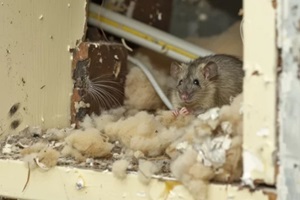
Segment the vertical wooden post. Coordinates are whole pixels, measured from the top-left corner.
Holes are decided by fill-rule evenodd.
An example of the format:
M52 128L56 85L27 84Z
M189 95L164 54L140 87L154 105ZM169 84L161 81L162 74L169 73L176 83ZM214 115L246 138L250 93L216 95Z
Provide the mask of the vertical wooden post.
M273 6L272 1L262 0L244 0L244 67L245 71L244 88L244 103L243 107L244 117L244 133L243 144L244 152L243 154L244 168L243 180L248 184L252 185L257 180L273 185L275 184L275 165L273 157L276 147L276 99L277 75L276 71L277 67L277 59L275 14L276 10Z
M300 199L300 187L299 183L300 177L300 0L278 0L277 4L278 8L277 24L278 30L278 45L281 49L282 69L279 80L280 87L279 94L279 161L280 165L277 188L279 197L280 200L287 200Z
M13 132L17 132L23 129L27 126L41 126L42 128L65 127L70 125L70 104L73 85L71 71L72 54L69 52L71 48L75 48L77 42L84 38L86 21L86 1L78 0L71 1L67 0L56 1L46 0L31 0L17 1L3 0L0 4L0 83L1 98L0 100L0 135L3 136ZM14 105L19 105L13 114L9 114L9 111Z

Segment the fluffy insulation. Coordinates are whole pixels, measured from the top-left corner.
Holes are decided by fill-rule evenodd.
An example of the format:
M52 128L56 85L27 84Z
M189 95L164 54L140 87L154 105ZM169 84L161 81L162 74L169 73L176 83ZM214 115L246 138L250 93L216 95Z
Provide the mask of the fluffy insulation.
M144 155L149 156L157 156L163 154L167 146L171 144L174 140L183 134L183 131L174 127L166 128L154 115L144 111L140 111L135 115L125 119L121 119L114 123L107 125L104 132L110 138L114 138L118 140L126 147L134 151L141 151Z
M30 169L37 168L35 167L39 167L42 169L46 170L52 167L56 166L60 154L57 150L50 148L52 147L47 147L47 144L43 143L38 143L26 148L21 151L21 155L23 155L23 159L22 160L26 162L28 165Z
M66 156L70 155L79 161L83 161L87 159L88 158L97 158L104 157L110 154L113 147L113 144L109 143L108 139L105 135L101 134L99 130L94 128L89 128L85 130L74 130L65 140L66 144L62 151L62 154Z
M227 183L238 180L242 174L242 161L241 157L242 149L242 116L240 112L242 97L241 95L234 99L231 105L225 106L220 109L215 108L201 115L187 128L185 133L181 138L177 140L168 147L167 152L174 160L171 165L171 170L175 177L182 182L191 193L195 199L203 200L207 199L206 194L208 181L215 180Z
M136 66L129 65L130 67L128 75L126 76L125 91L125 100L124 105L131 109L146 110L153 110L160 109L164 107L164 105L160 98L157 94L150 82L146 76L141 69ZM151 72L162 89L166 93L168 93L167 89L171 80L169 76L150 67L151 66L149 58L146 56L138 53L135 57L144 63L145 65Z
M171 166L171 170L174 176L184 184L184 185L191 193L196 200L207 200L207 195L206 197L207 191L208 181L212 179L214 175L212 168L204 166L204 165L197 161L198 154L197 151L196 151L191 148L189 148L180 156L173 162Z
M126 160L118 160L114 162L112 167L112 171L115 176L120 179L122 179L126 178L127 174L127 168L129 164L130 163Z
M86 115L82 122L80 123L80 127L84 128L85 129L91 128L95 128L99 130L100 132L104 132L103 131L107 125L118 120L119 119L125 117L126 113L126 109L124 107L120 107L118 108L112 109L107 111L103 111L101 115L99 116L92 114L92 116Z
M149 183L151 179L152 175L159 171L159 167L150 161L144 160L140 159L142 160L139 160L139 166L138 177L140 181L144 184L149 184Z
M45 143L37 143L25 149L21 152L30 168L38 167L47 169L55 165L59 157L72 157L78 162L84 163L88 158L96 159L111 156L112 160L116 160L113 165L105 165L108 169L112 169L113 174L120 179L126 178L127 170L136 170L140 181L147 185L155 173L170 173L188 189L195 199L200 200L206 199L207 189L209 181L217 181L225 183L239 180L242 174L242 114L241 110L242 95L238 95L232 103L221 108L213 108L198 116L188 115L174 116L171 111L161 110L154 113L134 110L129 111L124 108L119 108L104 112L99 116L87 116L81 124L81 129L52 130L41 136L47 142L59 141L52 149ZM109 159L103 159L98 162L102 162Z

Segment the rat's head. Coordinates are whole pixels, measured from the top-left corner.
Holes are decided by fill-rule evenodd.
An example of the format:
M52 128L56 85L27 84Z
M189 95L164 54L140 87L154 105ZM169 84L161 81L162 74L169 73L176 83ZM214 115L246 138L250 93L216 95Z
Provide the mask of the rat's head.
M201 58L189 63L172 63L170 70L170 74L176 81L176 95L178 99L181 106L194 107L205 107L201 102L207 101L208 98L213 98L212 96L215 91L214 82L217 78L218 74L218 66L214 61L204 62Z

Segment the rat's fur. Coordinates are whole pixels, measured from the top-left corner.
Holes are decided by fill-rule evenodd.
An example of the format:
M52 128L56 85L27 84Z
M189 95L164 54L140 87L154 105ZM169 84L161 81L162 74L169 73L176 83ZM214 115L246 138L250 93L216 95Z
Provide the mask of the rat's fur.
M242 92L242 89L244 73L242 66L243 65L242 61L235 57L227 55L219 54L199 58L189 63L176 64L172 64L170 72L173 78L176 79L177 85L173 89L171 93L171 101L176 109L185 107L190 111L203 112L212 107L218 107L230 103L230 99ZM184 95L187 100L182 99Z

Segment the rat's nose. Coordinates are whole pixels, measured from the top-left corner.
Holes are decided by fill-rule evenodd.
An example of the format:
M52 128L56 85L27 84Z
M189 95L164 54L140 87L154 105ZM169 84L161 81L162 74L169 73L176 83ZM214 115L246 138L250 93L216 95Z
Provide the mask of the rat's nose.
M189 99L189 97L188 93L182 93L181 95L181 99L185 101Z

